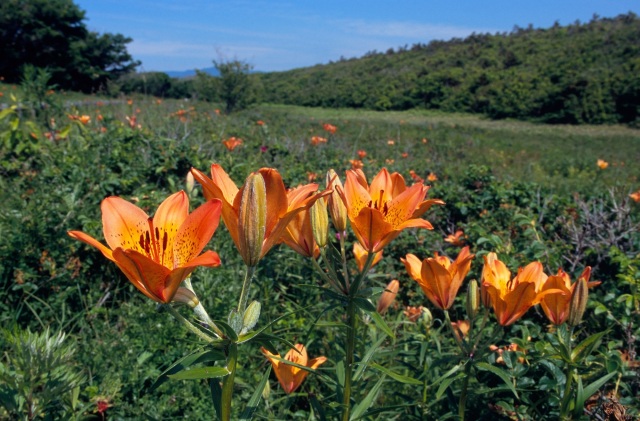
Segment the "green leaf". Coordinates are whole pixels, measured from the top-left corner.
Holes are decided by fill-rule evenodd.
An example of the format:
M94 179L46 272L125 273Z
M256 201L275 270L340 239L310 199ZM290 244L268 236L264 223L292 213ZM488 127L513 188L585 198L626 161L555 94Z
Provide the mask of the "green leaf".
M164 371L152 385L148 391L152 391L168 380L169 376L184 370L192 365L199 363L213 361L226 360L225 356L221 351L208 349L206 350L197 351L184 357L177 361Z
M255 412L262 397L262 393L269 378L272 366L269 364L266 371L263 376L259 384L257 385L255 390L243 412L240 417L240 420L251 420Z
M372 311L374 312L368 312L372 319L376 325L378 327L388 336L393 339L395 339L395 336L393 332L380 315L377 311Z
M577 384L578 383L576 398L575 415L582 415L582 414L586 400L594 394L601 387L609 380L618 374L617 372L613 372L608 374L593 382L587 386L583 388L582 385L582 380L580 376L578 376Z
M369 362L378 348L386 339L383 335L377 342L372 345L368 347L367 353L363 356L353 377L353 381L357 381L362 375L367 367Z
M224 377L231 373L229 371L226 367L199 367L201 368L196 368L179 372L179 373L168 375L169 378L173 380L190 380L210 378L217 378Z
M376 312L376 308L368 299L359 297L355 297L354 299L353 297L353 302L357 307L366 312Z
M355 420L359 418L366 412L376 399L379 392L385 379L384 375L373 387L365 397L363 400L353 407L351 414L350 420Z
M375 363L371 363L370 366L394 379L395 380L402 383L409 384L418 385L422 385L421 381L413 378L396 373L390 370Z
M587 338L575 347L571 355L571 360L575 363L579 362L589 356L593 350L599 343L600 339L608 332L604 331L592 335Z
M217 420L221 420L222 396L222 389L220 385L220 381L214 378L209 379L209 383L211 395Z
M479 362L474 365L477 369L479 369L484 371L488 371L496 375L501 378L512 392L517 399L519 399L517 392L508 373L501 369L485 362Z
M435 396L436 396L436 400L439 400L450 385L450 384L459 379L461 379L464 377L464 373L459 373L455 376L446 378L440 382L435 382L437 383L435 384L440 383L440 385L437 390Z

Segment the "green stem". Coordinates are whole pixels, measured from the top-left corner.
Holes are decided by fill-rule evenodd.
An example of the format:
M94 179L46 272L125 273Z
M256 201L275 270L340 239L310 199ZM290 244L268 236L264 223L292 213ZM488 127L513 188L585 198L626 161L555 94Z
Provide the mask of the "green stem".
M222 421L230 421L231 417L231 411L233 391L235 377L237 364L237 355L238 351L237 344L231 343L229 346L229 353L227 363L227 368L230 373L225 377L223 381L221 401L221 412L220 416Z
M212 342L216 339L209 336L200 329L194 325L185 318L174 308L170 304L165 304L164 307L180 322L189 330L207 342Z
M340 235L340 240L339 238L341 254L342 262L344 277L346 285L346 290L348 291L350 287L349 273L348 272L346 256L345 241L346 231L343 231Z
M572 396L571 389L573 379L574 369L573 364L567 360L566 365L566 380L563 397L562 399L559 420L569 420L572 418L568 415L570 408L570 404ZM566 341L566 345L568 349L568 355L571 355L572 347L573 327L570 327L568 337ZM566 327L566 325L558 328L558 335L562 335L564 333L559 330Z
M343 404L342 421L349 421L350 411L350 402L352 379L353 366L355 349L355 336L357 323L356 306L354 302L350 298L347 308L347 335L345 359L345 377L343 395Z
M343 292L343 288L340 287L338 283L338 277L333 271L330 264L327 263L326 255L324 249L321 249L321 255L323 260L330 271L332 276L328 276L324 271L316 259L312 257L311 259L313 263L314 267L324 281L328 283L339 292Z
M246 308L249 295L249 289L251 281L255 272L256 267L254 266L250 267L248 265L246 271L238 306L237 310L240 315L244 315Z
M460 396L459 403L458 413L460 421L464 421L465 419L466 404L468 388L472 363L470 360L465 363L465 376L464 376L462 388Z

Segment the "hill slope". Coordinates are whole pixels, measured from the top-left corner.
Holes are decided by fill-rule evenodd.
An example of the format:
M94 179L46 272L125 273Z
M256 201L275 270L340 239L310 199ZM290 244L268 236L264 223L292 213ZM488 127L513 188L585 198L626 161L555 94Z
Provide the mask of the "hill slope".
M259 78L264 90L264 99L269 102L310 106L363 108L383 110L403 110L417 107L455 111L482 113L494 118L516 118L558 123L638 123L640 111L640 18L632 13L612 18L595 18L587 23L576 23L565 27L558 25L548 29L516 28L511 33L489 34L474 34L466 38L420 44L380 53L372 52L361 58L283 72L260 74Z

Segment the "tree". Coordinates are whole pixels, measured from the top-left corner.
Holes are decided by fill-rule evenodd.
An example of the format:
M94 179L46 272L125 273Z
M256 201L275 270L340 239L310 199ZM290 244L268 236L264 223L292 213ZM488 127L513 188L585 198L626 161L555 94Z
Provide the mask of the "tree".
M71 0L5 0L0 3L0 74L8 82L19 82L25 65L32 65L39 68L47 68L52 77L51 81L64 89L94 90L122 74L133 71L138 64L126 50L126 44L132 40L120 34L99 34L88 30L84 23L85 13Z
M236 59L228 61L220 60L212 62L219 73L218 85L219 84L218 94L222 102L225 102L225 111L227 114L239 109L243 109L255 101L255 91L254 82L250 72L254 67L249 64L241 60Z

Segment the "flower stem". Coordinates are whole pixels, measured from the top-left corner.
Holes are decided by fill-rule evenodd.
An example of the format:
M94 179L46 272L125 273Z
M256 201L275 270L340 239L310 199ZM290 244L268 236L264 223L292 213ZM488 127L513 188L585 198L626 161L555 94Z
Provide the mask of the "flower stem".
M233 392L237 363L237 355L238 349L236 343L230 343L228 351L229 353L227 363L227 368L230 373L225 377L223 381L221 401L221 412L220 416L222 421L230 421L231 417L231 408Z
M200 329L194 325L185 318L174 308L170 304L165 304L164 307L180 322L189 330L204 340L208 342L212 342L216 339L209 336Z
M343 404L342 421L349 421L350 409L350 402L352 378L355 347L355 335L357 324L356 304L350 299L347 306L347 336L345 358L345 375L343 395Z
M255 272L256 266L248 266L246 271L238 306L237 310L240 315L244 315L246 308L249 295L249 289L251 281Z
M344 231L340 234L339 243L340 241L340 246L341 256L343 268L344 277L346 285L346 290L348 291L350 287L349 273L348 272L346 256L345 241L346 231Z
M574 369L573 364L567 360L566 365L566 380L563 397L562 399L559 420L567 420L572 419L568 414L570 408L570 402L572 397L571 388L573 379ZM568 355L571 355L572 347L573 327L571 327L568 332L568 337L566 341L566 345L568 349ZM565 328L566 330L566 326L561 326L558 330L558 335L561 335L565 332L561 332L560 329Z
M458 413L460 421L465 421L465 416L466 406L468 386L470 377L470 373L472 365L472 361L470 360L465 363L465 376L464 376L462 388L459 401Z

